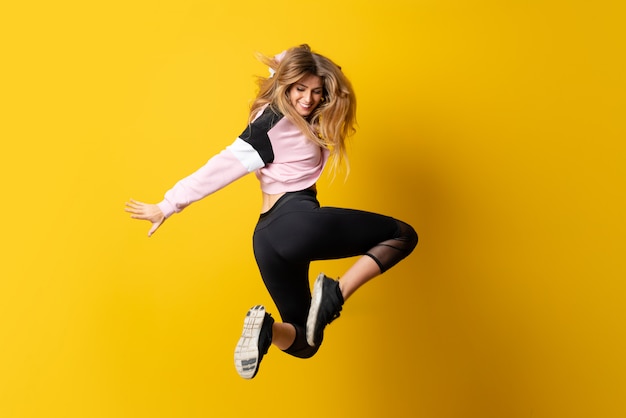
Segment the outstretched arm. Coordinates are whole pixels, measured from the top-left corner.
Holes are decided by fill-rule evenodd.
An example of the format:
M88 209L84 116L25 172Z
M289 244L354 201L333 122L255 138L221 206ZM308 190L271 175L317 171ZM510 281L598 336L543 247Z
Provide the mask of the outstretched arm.
M141 220L149 220L152 224L151 228L148 233L148 238L162 225L166 218L160 208L155 204L149 204L130 199L130 201L126 203L125 211L131 213L131 218Z
M133 200L126 203L126 211L132 214L130 218L150 221L152 226L148 234L149 237L158 229L163 222L173 214L181 211L192 203L201 199L217 191L247 174L265 166L273 161L273 153L270 141L265 130L266 126L262 124L259 133L253 132L254 122L244 132L248 141L258 137L256 146L238 137L233 143L221 152L213 157L203 166L193 173L179 181L166 193L163 200L157 204L149 204ZM278 117L275 113L269 111L267 118L272 122Z
M236 141L234 144L212 158L203 166L195 172L176 183L174 187L167 192L163 200L157 204L149 204L131 199L126 205L125 211L131 213L131 218L150 221L152 226L148 234L149 237L160 227L163 222L173 214L181 211L190 204L211 194L245 175L251 171L262 166L263 162L258 158L259 163L254 158L252 164L233 152L233 150L238 151L235 146L240 142ZM239 154L246 154L239 151Z

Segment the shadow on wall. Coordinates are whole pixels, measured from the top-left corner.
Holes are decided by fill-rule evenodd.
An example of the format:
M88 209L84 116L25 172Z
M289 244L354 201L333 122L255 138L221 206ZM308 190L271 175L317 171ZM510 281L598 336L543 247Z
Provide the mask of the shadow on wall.
M508 328L493 318L515 316L514 321L521 321L517 312L497 312L498 304L489 300L491 292L482 293L495 273L478 261L475 255L489 250L489 241L477 236L485 220L476 218L483 203L473 196L471 181L458 175L459 169L450 170L444 147L433 147L428 144L442 144L439 138L421 137L417 140L406 140L402 150L382 147L376 151L376 173L366 173L376 199L375 210L382 204L382 212L410 223L418 231L419 243L412 255L374 283L377 296L376 303L386 314L376 317L380 340L390 342L372 347L376 358L386 359L385 366L377 369L375 378L389 385L387 392L394 402L406 402L405 408L418 408L419 403L442 402L455 399L447 408L459 408L450 412L462 417L472 406L483 411L510 411L522 402L520 393L528 392L524 355ZM400 138L407 133L387 132L390 138ZM403 370L401 376L390 375L389 368ZM404 397L400 396L408 387L413 389ZM423 391L416 400L416 389Z

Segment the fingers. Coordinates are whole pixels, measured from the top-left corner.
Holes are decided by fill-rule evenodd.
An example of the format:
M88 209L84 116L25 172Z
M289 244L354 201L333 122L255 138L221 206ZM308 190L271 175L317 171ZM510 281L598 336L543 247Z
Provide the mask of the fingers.
M140 202L131 198L125 205L124 211L130 213L132 219L138 219L152 222L153 226L148 235L151 236L165 219L164 215L160 208L156 205Z
M125 203L125 211L132 214L131 218L144 220L152 218L152 212L150 209L151 205L131 199L130 201Z
M153 223L151 228L148 233L148 237L151 237L154 233L160 226L163 222L164 221L160 221L160 222Z
M125 203L125 211L131 214L131 219L147 220L151 222L152 224L151 228L148 233L148 237L152 236L153 234L160 226L164 222L165 218L161 210L157 205L145 203L131 199Z
M126 208L125 209L126 212L133 213L138 213L143 210L145 209L146 205L145 203L137 201L130 199L130 201L125 203Z
M135 202L131 200L130 202L126 202L125 205L125 211L133 214L138 212L140 208Z

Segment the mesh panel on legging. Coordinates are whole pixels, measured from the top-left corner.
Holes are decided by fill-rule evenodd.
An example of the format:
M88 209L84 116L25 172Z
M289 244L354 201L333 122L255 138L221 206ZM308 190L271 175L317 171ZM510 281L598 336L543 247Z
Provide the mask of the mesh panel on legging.
M418 240L418 236L415 230L409 225L401 221L396 220L398 228L394 238L381 242L369 250L366 255L372 258L378 265L382 273L385 272L411 253L417 244Z

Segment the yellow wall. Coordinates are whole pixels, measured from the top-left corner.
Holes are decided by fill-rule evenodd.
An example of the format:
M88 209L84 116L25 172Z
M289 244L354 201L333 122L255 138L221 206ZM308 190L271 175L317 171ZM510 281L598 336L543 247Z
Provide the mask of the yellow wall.
M1 6L2 71L0 94L2 257L0 285L0 417L163 418L270 416L493 418L626 417L626 385L624 283L625 188L623 14L614 1L408 1L199 1L21 2ZM327 332L326 343L317 357L305 362L271 351L253 382L240 379L232 364L232 353L246 308L262 302L275 312L255 269L250 238L261 201L252 175L170 219L151 240L145 237L149 225L129 220L122 208L128 197L157 202L165 190L235 138L244 127L248 103L255 91L253 75L267 72L253 57L255 51L271 54L304 41L336 60L352 79L358 94L360 130L352 142L352 173L347 181L320 182L322 203L384 212L414 224L422 241L412 257L349 300L343 315ZM346 260L314 264L313 272L342 273Z

